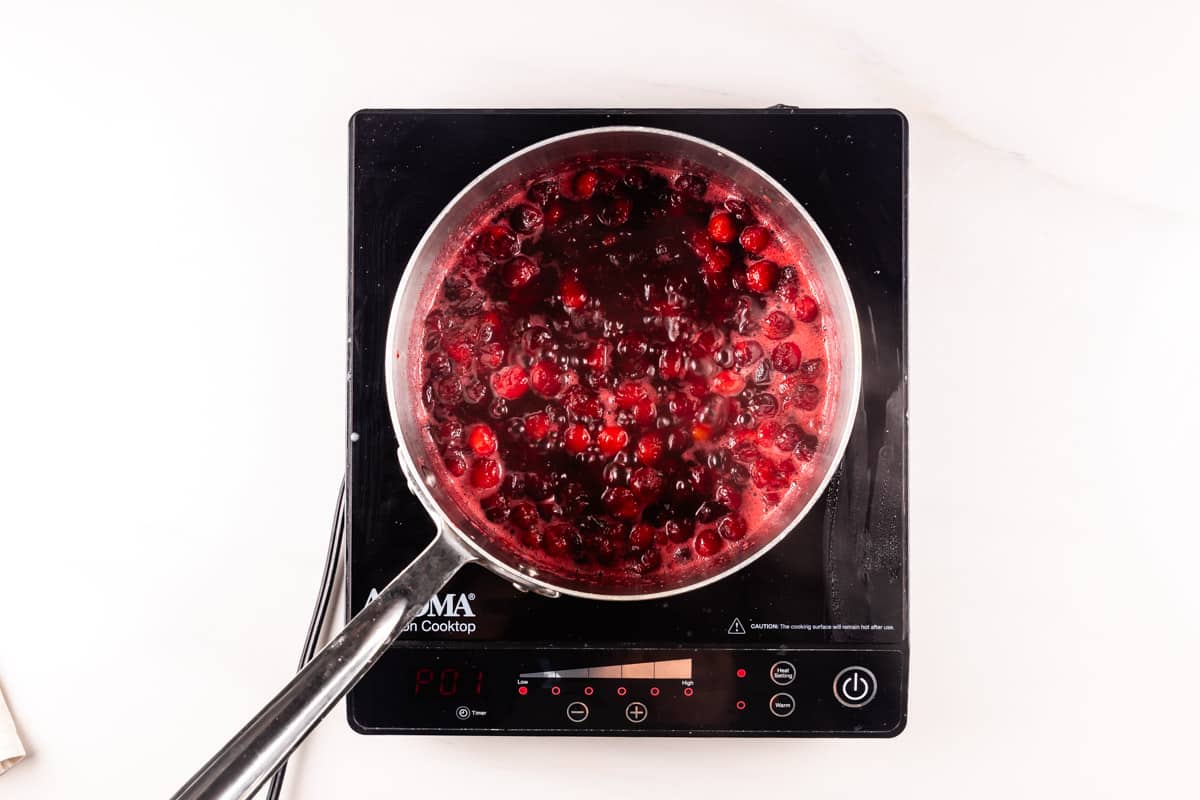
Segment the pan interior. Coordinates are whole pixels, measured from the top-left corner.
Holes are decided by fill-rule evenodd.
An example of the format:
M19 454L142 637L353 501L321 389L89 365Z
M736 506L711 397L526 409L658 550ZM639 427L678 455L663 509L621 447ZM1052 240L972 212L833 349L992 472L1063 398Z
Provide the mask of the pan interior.
M449 534L463 538L489 567L506 577L537 588L581 596L615 599L646 599L689 589L717 580L760 557L793 528L819 497L840 461L858 401L860 377L860 342L854 304L837 258L816 225L796 200L771 178L744 159L713 144L667 130L611 126L576 132L540 142L494 165L461 191L430 226L408 263L394 303L389 331L388 390L392 418L399 442L399 456L412 488L428 511L443 522ZM817 281L822 313L833 322L829 372L837 376L837 396L828 417L829 431L814 459L814 477L788 506L789 515L775 514L771 530L752 532L752 546L730 550L687 571L647 575L615 582L611 575L571 571L566 565L556 566L534 561L510 540L479 530L441 484L424 443L420 426L420 364L409 356L421 334L421 323L438 288L437 267L456 252L496 199L517 184L582 161L623 158L718 175L753 201L777 232L807 254L809 267Z

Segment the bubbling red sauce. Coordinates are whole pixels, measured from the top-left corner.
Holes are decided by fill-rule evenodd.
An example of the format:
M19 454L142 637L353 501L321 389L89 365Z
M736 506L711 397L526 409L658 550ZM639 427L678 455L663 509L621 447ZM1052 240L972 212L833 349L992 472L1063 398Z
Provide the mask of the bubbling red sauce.
M464 514L480 529L532 563L600 580L655 580L675 571L709 568L776 534L819 478L812 462L825 443L838 380L833 337L803 246L770 223L770 211L713 177L647 163L604 161L565 168L515 187L479 214L461 249L444 258L427 299L416 345L425 443L440 478Z

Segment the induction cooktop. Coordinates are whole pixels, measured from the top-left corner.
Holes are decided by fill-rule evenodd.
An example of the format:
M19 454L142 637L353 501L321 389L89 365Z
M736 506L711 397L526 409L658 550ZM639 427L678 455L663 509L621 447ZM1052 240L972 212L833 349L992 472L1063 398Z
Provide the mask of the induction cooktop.
M641 125L689 133L744 156L779 181L804 205L831 243L845 271L859 314L863 343L863 392L844 460L820 501L790 535L763 557L724 580L683 595L641 602L607 602L527 593L482 568L470 565L449 582L348 697L350 726L362 733L620 735L894 736L906 725L908 682L906 236L907 124L901 113L888 110L808 110L779 106L761 110L383 110L358 112L350 122L351 226L349 335L347 600L355 613L432 540L435 528L407 487L397 460L384 383L386 329L395 292L411 252L436 215L475 175L515 151L556 134L603 125Z

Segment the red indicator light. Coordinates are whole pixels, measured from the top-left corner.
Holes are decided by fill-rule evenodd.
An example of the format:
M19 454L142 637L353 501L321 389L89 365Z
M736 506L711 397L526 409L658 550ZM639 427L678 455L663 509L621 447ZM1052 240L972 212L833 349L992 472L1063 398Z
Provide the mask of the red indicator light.
M518 693L523 696L527 695L529 690L527 685L523 685L518 687Z
M651 687L650 692L651 697L657 697L660 693L660 689L657 687Z
M617 692L618 696L622 696L622 697L626 695L627 691L626 687L622 686L617 688Z
M739 668L736 672L737 678L745 678L747 673L744 668Z
M738 700L736 703L737 710L744 710L746 707L746 702L743 700Z
M584 695L590 696L594 694L594 690L592 686L588 686L584 688Z
M693 687L685 687L683 691L684 696L691 697L694 693Z
M561 687L557 686L553 686L551 689L551 693L556 696L561 693Z

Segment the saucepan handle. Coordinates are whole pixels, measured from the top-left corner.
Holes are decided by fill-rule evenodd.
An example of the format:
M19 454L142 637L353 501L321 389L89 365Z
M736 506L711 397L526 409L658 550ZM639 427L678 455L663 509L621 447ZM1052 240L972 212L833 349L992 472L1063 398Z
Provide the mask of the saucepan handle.
M465 564L476 559L451 535L440 533L432 544L380 592L377 598L351 619L342 631L297 673L293 679L240 731L173 796L172 800L246 800L259 788L346 693L359 681L424 605Z

